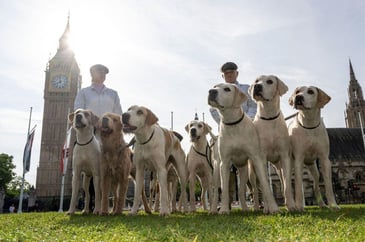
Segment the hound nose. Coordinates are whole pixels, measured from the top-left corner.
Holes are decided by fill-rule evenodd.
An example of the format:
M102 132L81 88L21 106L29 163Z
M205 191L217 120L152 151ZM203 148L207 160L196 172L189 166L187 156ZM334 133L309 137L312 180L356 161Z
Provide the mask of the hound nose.
M77 124L79 121L80 123L83 117L81 114L77 114L76 116L76 120Z
M128 124L128 122L130 118L130 114L126 113L125 113L123 114L122 115L122 123L124 124Z
M262 92L263 89L261 84L255 84L254 87L254 94Z
M215 100L218 94L218 91L215 89L210 89L209 92L209 97L208 95L209 100Z
M192 137L195 137L196 135L196 129L194 128L193 127L190 131Z
M304 100L304 97L301 95L299 95L295 97L295 105L302 105Z
M102 127L108 127L108 118L104 117L102 119Z

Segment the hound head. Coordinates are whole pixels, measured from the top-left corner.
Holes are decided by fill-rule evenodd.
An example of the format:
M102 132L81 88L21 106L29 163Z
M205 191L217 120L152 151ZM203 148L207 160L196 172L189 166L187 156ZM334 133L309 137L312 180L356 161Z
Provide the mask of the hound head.
M90 110L80 109L78 109L74 112L69 114L68 117L69 122L72 123L73 128L77 130L78 129L80 129L94 127L97 125L99 118Z
M121 134L122 129L123 125L122 126L121 116L117 114L108 112L106 113L104 113L100 118L98 124L98 130L99 128L102 136L107 136L113 133Z
M202 137L206 135L211 131L211 127L207 124L201 121L196 120L192 120L194 121L189 122L185 127L186 132L188 133L190 138L191 142L194 142L198 140Z
M289 99L289 104L295 108L295 109L302 110L308 110L318 108L323 108L331 99L332 98L325 93L325 92L318 88L313 86L300 86L302 87L297 87L294 92Z
M258 77L250 87L249 89L249 93L254 100L259 101L268 101L272 100L276 97L279 97L283 95L288 91L288 87L277 77L273 75L269 75L267 76L263 75L259 77Z
M127 112L123 113L122 117L123 127L123 131L127 133L134 133L143 127L148 126L150 126L156 123L157 123L158 119L154 113L146 107L134 105L129 108Z
M240 107L248 98L236 85L228 83L222 83L216 85L211 89L209 90L208 99L208 104L213 107L218 109L219 110L224 110L229 108L233 108Z

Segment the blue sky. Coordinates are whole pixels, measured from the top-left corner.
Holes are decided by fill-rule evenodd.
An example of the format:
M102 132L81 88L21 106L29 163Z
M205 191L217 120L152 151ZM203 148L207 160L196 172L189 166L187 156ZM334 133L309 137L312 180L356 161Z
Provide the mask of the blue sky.
M282 97L281 106L284 115L288 116L295 112L288 104L288 98L296 86L311 85L318 86L333 98L325 107L322 114L327 127L345 127L345 104L348 100L347 90L349 82L349 58L351 58L356 76L361 86L365 88L365 50L365 1L359 0L322 0L242 1L194 0L164 0L150 1L144 0L108 1L80 0L70 1L24 0L0 1L0 35L2 39L0 47L1 114L0 127L0 152L13 155L18 176L22 174L22 155L26 139L30 106L33 107L32 126L37 125L30 170L25 177L31 184L36 184L36 170L39 160L43 108L44 72L48 60L56 53L59 39L65 28L69 11L73 47L83 78L83 87L90 85L89 67L96 63L106 64L110 70L105 84L119 92L123 110L134 104L148 106L158 117L162 126L170 127L172 111L174 115L174 129L184 135L183 145L187 152L189 141L183 127L194 118L195 111L210 124L217 134L217 126L210 117L207 96L208 91L213 85L223 81L218 69L225 61L235 61L239 67L239 81L251 84L257 76L264 74L275 74L288 85L290 91Z

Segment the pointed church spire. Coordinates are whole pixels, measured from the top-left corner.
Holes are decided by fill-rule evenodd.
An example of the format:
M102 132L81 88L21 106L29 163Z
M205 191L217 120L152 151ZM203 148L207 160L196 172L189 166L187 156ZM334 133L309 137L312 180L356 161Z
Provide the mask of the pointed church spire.
M60 38L59 41L59 48L57 49L62 50L64 50L69 48L70 46L69 47L70 31L70 23L69 25L70 18L70 14L69 12L68 17L67 24L64 32Z
M350 81L357 81L354 73L351 61L351 59L349 59L350 74Z
M349 101L346 105L346 126L349 128L357 128L361 126L360 123L360 115L362 120L365 120L365 101L363 97L363 94L362 89L360 85L356 79L351 61L351 59L349 59L350 76L350 80L348 90Z

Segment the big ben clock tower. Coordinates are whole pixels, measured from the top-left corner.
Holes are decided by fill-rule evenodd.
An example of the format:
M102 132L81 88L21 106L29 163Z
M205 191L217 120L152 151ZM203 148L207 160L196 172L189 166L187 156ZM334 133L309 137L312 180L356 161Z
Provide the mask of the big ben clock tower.
M69 44L70 30L68 18L65 30L59 40L59 46L57 52L53 58L49 60L45 73L44 100L44 107L40 157L39 166L37 170L36 188L37 194L37 199L59 198L61 187L61 182L60 163L62 147L65 139L67 126L67 116L69 111L72 112L76 95L81 85L81 79L80 70L75 58L74 53ZM65 181L65 188L64 192L65 196L71 195L71 175L70 169L66 174ZM71 163L70 156L68 164L69 170Z

